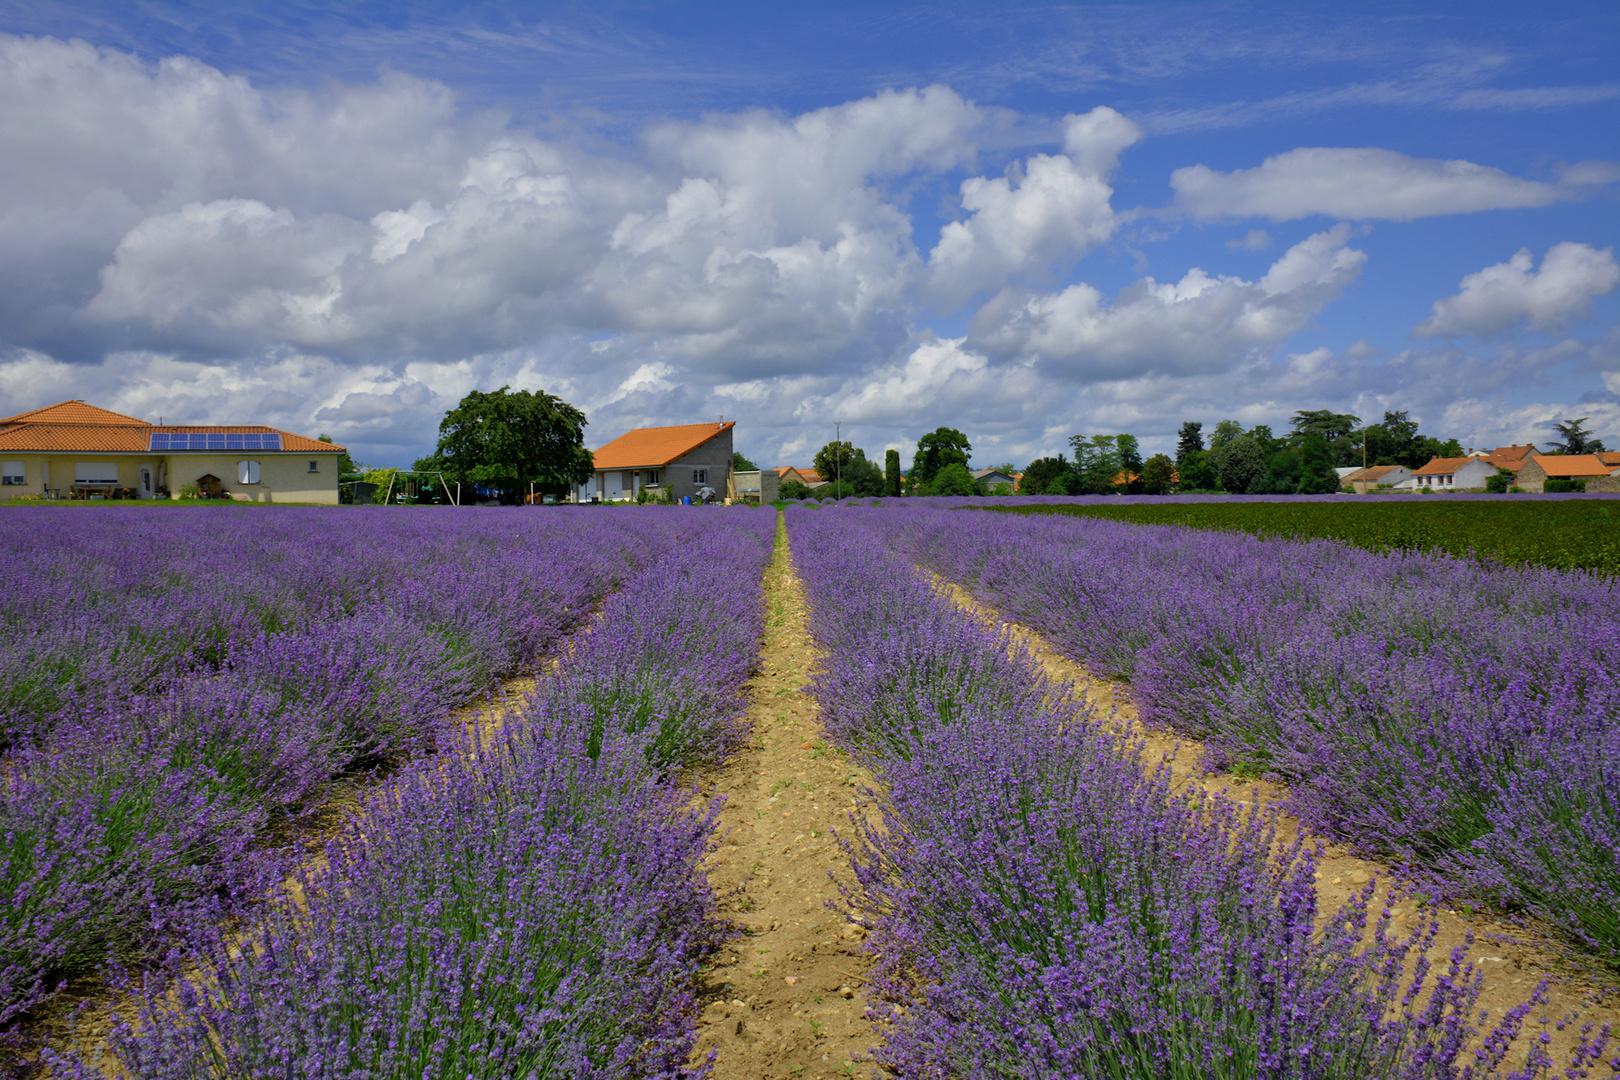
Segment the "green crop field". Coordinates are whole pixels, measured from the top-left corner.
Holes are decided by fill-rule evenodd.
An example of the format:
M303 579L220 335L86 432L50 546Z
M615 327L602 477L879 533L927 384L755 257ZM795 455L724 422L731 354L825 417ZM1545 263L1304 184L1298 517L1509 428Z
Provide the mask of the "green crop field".
M1620 500L1578 499L1342 501L1260 502L1161 502L1074 504L1036 504L988 508L1003 512L1060 514L1101 517L1133 523L1241 531L1261 536L1305 539L1332 538L1377 551L1405 549L1426 550L1511 564L1528 564L1620 574Z

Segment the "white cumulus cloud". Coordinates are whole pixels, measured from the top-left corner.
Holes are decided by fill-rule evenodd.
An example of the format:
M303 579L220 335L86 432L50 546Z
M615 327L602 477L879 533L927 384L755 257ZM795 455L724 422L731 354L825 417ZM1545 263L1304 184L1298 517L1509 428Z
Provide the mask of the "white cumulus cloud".
M1082 283L1001 309L999 322L986 327L980 340L1003 352L1040 354L1050 370L1083 379L1132 376L1150 372L1193 372L1231 369L1257 349L1275 347L1304 325L1355 278L1367 259L1364 253L1347 246L1349 228L1342 224L1326 232L1315 234L1284 252L1258 283L1231 276L1212 276L1195 267L1175 283L1161 283L1150 277L1123 291L1111 305L1092 285ZM984 311L996 313L994 303Z
M1525 321L1539 329L1554 329L1588 313L1592 297L1611 294L1620 282L1620 271L1612 247L1598 250L1586 244L1566 241L1549 248L1537 272L1530 249L1521 249L1507 262L1495 264L1462 278L1459 294L1435 301L1432 316L1416 327L1413 334L1419 338L1493 334Z
M1422 217L1499 209L1545 206L1576 195L1580 188L1518 178L1498 169L1465 161L1416 158L1381 148L1301 148L1267 158L1260 166L1227 173L1197 165L1176 169L1171 178L1177 207L1198 218L1257 217L1286 222L1317 214L1349 220L1409 220Z
M929 258L929 269L935 288L950 298L961 302L978 290L998 288L1010 274L1038 272L1052 264L1076 258L1111 236L1118 222L1110 202L1113 190L1107 182L1121 151L1143 137L1140 128L1114 110L1101 106L1084 115L1068 117L1065 122L1065 154L1030 156L1017 177L964 179L960 187L962 207L970 214L965 220L947 224Z

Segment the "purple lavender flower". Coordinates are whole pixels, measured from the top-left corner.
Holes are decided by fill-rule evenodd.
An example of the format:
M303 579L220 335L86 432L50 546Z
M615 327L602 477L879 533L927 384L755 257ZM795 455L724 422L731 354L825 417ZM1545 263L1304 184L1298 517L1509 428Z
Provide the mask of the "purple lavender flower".
M1372 888L1318 927L1313 853L1298 845L1277 853L1271 818L1220 799L1172 793L1167 765L1145 769L1138 750L1091 711L1045 682L1032 658L964 615L887 549L890 540L965 559L935 565L999 574L996 553L955 533L978 525L910 507L899 510L788 513L800 570L811 596L813 629L830 654L815 689L839 738L867 755L888 787L881 822L847 842L857 861L850 899L875 925L879 989L891 1004L879 1059L901 1075L983 1077L1445 1077L1494 1075L1531 1005L1511 1011L1486 1038L1485 1049L1466 1070L1456 1064L1475 1033L1480 975L1461 952L1433 980L1421 961L1409 975L1408 960L1432 941L1433 926L1399 941L1388 934L1389 912L1369 912Z

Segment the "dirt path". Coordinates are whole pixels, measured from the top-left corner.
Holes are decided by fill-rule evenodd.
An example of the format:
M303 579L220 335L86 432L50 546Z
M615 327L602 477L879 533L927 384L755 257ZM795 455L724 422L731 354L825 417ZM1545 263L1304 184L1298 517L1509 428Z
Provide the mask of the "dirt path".
M766 632L759 672L749 685L751 739L705 782L704 797L726 796L719 823L720 845L710 862L709 879L725 910L746 932L720 955L707 975L695 1062L714 1052L716 1080L767 1080L880 1075L863 1058L877 1040L865 1013L864 983L873 960L860 950L865 933L829 907L840 898L830 874L849 875L849 862L832 836L851 834L850 813L866 813L861 793L872 780L822 737L816 703L804 693L817 657L809 632L804 592L790 562L785 531L779 527L776 551L765 578Z
M1393 928L1405 934L1438 913L1442 927L1429 956L1439 966L1470 931L1476 940L1470 953L1485 973L1486 983L1477 1007L1491 1011L1493 1021L1526 999L1543 977L1550 980L1547 1007L1536 1014L1552 1020L1546 1027L1556 1061L1574 1045L1582 1022L1609 1023L1620 1034L1620 996L1611 980L1586 978L1545 931L1509 925L1491 917L1444 908L1436 911L1410 898L1397 898ZM1103 715L1113 712L1145 744L1147 761L1170 760L1175 785L1223 793L1242 804L1278 805L1288 794L1285 786L1226 774L1205 774L1199 765L1204 748L1199 742L1143 726L1125 685L1093 676L1084 665L1067 657L1039 633L978 602L963 588L932 574L953 601L974 616L993 625L1007 627L1016 642L1028 647L1047 674L1096 706ZM1320 919L1324 920L1374 878L1380 885L1378 897L1388 903L1393 875L1387 864L1359 857L1343 845L1328 844L1317 870ZM1286 843L1298 836L1299 821L1281 814L1278 833ZM1556 1031L1558 1019L1578 1011L1581 1022ZM1543 1029L1527 1024L1520 1046Z

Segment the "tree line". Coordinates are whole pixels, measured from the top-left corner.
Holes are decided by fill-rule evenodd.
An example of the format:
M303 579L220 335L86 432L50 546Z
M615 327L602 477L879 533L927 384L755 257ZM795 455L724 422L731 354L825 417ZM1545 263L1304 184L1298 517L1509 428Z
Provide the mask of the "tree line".
M1138 439L1129 433L1072 435L1068 453L1036 459L1022 472L1021 494L1167 494L1173 491L1266 494L1326 493L1338 490L1337 466L1400 465L1416 469L1435 457L1460 457L1465 452L1457 440L1424 435L1406 411L1385 411L1380 422L1363 425L1359 417L1320 409L1295 412L1288 432L1279 436L1266 424L1246 428L1230 418L1217 423L1206 439L1201 421L1181 424L1175 454L1142 455ZM472 391L442 418L435 453L412 464L417 472L438 474L451 489L459 483L505 502L520 502L529 491L559 495L594 475L592 454L584 445L585 413L559 398L539 391L512 391L506 386L492 392ZM794 481L782 486L783 499L929 495L1012 494L1011 489L992 490L976 480L969 469L971 442L962 431L943 425L919 438L910 469L902 472L898 449L886 449L882 466L848 440L828 442L814 456L814 469L827 484L814 490ZM1551 454L1594 454L1605 449L1580 417L1555 423L1558 439L1545 448ZM340 471L348 478L363 469L345 456ZM748 471L758 467L738 452L733 467ZM365 479L385 481L392 470L377 470ZM423 488L425 497L437 500L445 488ZM1015 467L1008 462L997 467L1011 475Z

